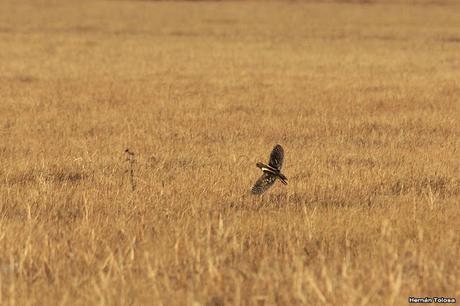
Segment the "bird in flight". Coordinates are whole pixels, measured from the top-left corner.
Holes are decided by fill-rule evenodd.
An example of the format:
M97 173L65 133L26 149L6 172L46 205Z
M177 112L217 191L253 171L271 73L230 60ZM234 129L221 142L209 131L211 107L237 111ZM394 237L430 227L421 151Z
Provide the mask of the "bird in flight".
M282 167L284 156L284 151L281 145L277 144L273 149L270 155L269 164L267 165L263 163L259 162L255 165L263 171L262 176L257 180L255 184L252 188L251 192L256 195L260 195L269 189L275 182L277 178L284 184L287 185L287 179L285 175L280 172Z

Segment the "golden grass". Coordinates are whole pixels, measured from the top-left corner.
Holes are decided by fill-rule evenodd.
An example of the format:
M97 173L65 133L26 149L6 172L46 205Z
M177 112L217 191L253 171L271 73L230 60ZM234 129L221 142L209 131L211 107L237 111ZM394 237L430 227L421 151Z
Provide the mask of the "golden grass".
M406 305L408 296L448 296L460 298L460 209L459 149L460 145L460 31L459 5L358 4L255 2L64 2L4 2L0 11L0 305ZM267 157L273 145L281 142L287 154L284 169L290 185L278 184L262 197L252 197L248 192L260 173L254 163ZM134 177L137 188L132 192L124 149L135 152Z

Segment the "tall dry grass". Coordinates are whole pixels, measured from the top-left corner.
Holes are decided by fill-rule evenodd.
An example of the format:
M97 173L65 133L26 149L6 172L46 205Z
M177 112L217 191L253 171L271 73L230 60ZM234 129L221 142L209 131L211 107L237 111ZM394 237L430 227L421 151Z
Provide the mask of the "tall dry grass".
M460 31L459 6L386 4L371 5L288 2L108 2L2 2L0 22L0 305L406 305L408 296L448 296L460 298L459 175ZM252 197L248 192L260 173L254 163L266 158L276 142L286 147L285 172L290 185L278 184L262 197ZM126 162L126 148L135 153L133 163Z

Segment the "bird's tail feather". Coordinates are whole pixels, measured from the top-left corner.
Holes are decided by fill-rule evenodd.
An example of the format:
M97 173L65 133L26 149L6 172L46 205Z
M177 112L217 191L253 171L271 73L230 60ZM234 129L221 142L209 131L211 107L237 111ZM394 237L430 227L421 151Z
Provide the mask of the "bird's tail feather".
M281 173L280 172L279 177L281 182L286 185L288 184L287 181L287 180L286 176Z

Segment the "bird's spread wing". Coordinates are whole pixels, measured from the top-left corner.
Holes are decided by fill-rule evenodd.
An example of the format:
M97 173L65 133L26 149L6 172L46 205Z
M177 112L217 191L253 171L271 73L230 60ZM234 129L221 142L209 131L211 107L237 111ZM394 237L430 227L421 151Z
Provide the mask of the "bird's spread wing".
M276 176L270 173L265 172L256 182L251 191L254 194L259 195L263 193L267 190L274 184L276 180Z
M269 164L271 166L279 170L281 170L282 165L283 163L284 155L284 151L281 145L276 145L273 149L270 155Z

